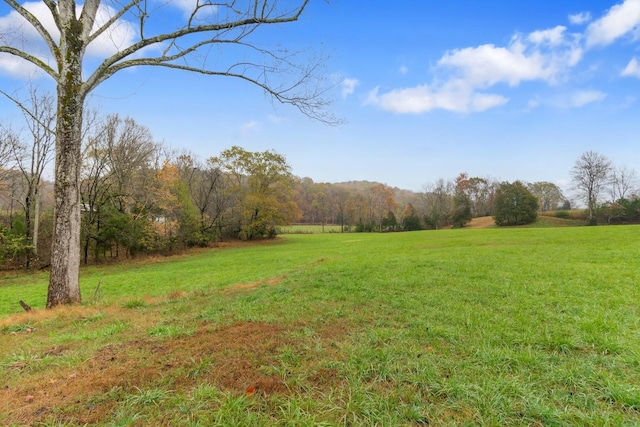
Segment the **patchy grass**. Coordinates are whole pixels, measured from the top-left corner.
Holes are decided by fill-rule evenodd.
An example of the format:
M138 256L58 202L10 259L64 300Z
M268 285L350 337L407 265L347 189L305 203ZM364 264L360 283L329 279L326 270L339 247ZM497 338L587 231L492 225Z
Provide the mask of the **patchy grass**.
M296 224L298 225L284 226L279 228L279 234L306 234L329 233L341 233L341 226L333 224L320 225L314 224Z
M513 226L509 228L541 228L564 227L570 227L585 226L585 219L578 219L568 216L565 218L557 217L555 212L544 212L538 214L538 218L534 223L524 226ZM469 224L465 225L464 229L475 229L498 228L493 217L487 216L485 217L481 217L473 218Z
M461 230L406 233L292 235L272 244L214 250L161 263L100 267L83 271L81 286L87 302L82 306L24 313L5 311L0 321L0 425L248 425L252 426L319 425L636 425L640 416L640 354L638 347L640 324L638 226ZM0 300L34 293L43 285L20 278L0 288ZM99 281L101 292L95 300L90 300Z

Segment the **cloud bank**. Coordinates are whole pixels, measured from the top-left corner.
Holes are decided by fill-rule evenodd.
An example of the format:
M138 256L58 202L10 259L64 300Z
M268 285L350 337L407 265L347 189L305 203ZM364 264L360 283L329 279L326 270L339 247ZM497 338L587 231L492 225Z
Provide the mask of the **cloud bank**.
M582 12L568 17L571 24L578 25L589 23L583 33L570 32L565 26L561 25L524 34L515 34L506 46L490 44L451 50L444 53L433 68L431 81L414 86L384 90L378 87L370 91L365 103L389 112L400 114L409 113L418 114L425 113L438 109L462 113L480 112L509 103L508 89L519 86L527 82L541 82L552 86L568 80L571 72L590 49L605 47L624 37L635 40L640 38L640 0L626 0L606 11L602 17L593 21L590 12ZM576 108L606 99L606 93L593 90L583 90L566 97L562 106ZM622 72L623 76L640 77L640 67L635 57Z

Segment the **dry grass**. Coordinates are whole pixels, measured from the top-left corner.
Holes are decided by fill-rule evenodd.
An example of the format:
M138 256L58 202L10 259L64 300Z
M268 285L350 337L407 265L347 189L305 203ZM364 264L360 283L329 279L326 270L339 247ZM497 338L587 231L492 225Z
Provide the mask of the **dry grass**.
M50 419L69 424L103 424L122 402L125 396L131 396L144 390L163 389L175 394L186 394L203 384L210 384L225 393L240 396L260 396L287 395L292 391L277 371L266 367L278 367L281 350L302 347L304 338L296 336L295 331L306 327L301 324L292 329L278 324L256 321L241 321L219 326L200 321L193 333L186 332L174 337L150 336L148 331L163 321L160 311L163 306L181 300L184 304L197 300L199 296L180 292L171 294L163 300L159 298L145 299L143 310L120 307L92 307L80 306L34 311L4 318L0 326L36 325L6 334L5 344L25 347L29 340L47 340L49 326L64 329L100 315L99 323L120 322L134 327L123 332L112 342L94 347L82 341L37 347L39 352L2 368L17 380L5 383L0 391L0 413L6 414L0 421L6 425L36 425ZM318 368L317 372L309 372L310 378L322 393L331 389L339 379L335 370ZM316 336L320 341L333 342L349 333L345 324L335 322L320 326ZM280 283L282 276L258 282L235 285L224 291L225 295L251 291L259 286ZM76 363L65 363L64 359L71 356L82 359ZM39 370L33 367L46 362L47 368Z
M472 218L471 222L464 226L465 229L480 229L491 228L496 227L494 218L490 216L482 217Z

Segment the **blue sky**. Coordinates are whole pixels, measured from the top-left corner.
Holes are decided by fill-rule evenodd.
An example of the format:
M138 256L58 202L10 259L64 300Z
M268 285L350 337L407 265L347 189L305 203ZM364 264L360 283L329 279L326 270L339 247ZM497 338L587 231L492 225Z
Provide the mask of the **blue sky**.
M314 1L299 22L268 31L260 41L328 55L326 76L338 84L334 91L331 112L347 123L333 127L310 120L291 107L273 104L259 89L240 81L151 68L140 68L119 74L96 89L89 102L105 112L130 116L149 128L156 139L176 149L190 151L204 159L236 144L252 152L272 149L286 156L295 174L319 182L369 180L416 191L440 178L452 179L461 172L508 181L551 181L568 190L571 168L580 155L589 149L609 157L616 165L637 169L640 165L640 0L592 1L400 0L396 2L339 0ZM0 55L0 88L10 92L25 85L24 70ZM20 113L5 100L0 100L0 121L18 120ZM0 31L11 19L6 6L0 6ZM44 77L35 81L44 88L51 84Z

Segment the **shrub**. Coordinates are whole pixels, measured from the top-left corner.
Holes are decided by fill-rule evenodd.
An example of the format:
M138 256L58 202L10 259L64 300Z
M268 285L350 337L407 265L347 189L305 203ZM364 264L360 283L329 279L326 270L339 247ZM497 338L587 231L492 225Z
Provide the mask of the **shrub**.
M494 208L494 214L493 218L498 226L513 225L523 225L533 223L537 218L538 203L536 198L519 180L513 183L503 182L496 192L496 196Z

